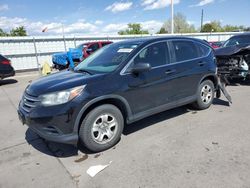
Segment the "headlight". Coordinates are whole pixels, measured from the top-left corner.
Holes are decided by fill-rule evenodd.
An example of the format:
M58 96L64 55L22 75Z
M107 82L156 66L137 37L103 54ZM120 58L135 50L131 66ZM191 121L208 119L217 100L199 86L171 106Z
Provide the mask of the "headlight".
M82 86L77 87L62 91L56 92L51 93L42 95L40 97L42 106L49 106L63 104L73 99L79 95L82 92L86 85Z

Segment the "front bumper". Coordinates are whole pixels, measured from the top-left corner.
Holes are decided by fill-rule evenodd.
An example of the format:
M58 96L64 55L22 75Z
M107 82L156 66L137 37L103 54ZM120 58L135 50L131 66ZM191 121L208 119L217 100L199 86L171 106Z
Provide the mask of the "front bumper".
M44 124L36 123L35 124L36 120L24 114L20 108L18 110L18 114L19 118L22 123L27 125L30 129L39 135L40 137L45 139L46 140L55 142L68 144L77 145L78 141L78 136L77 132L66 133L62 131L64 131L53 125L55 123L52 121L50 121Z
M82 107L87 101L83 100L85 96L77 97L69 102L64 104L46 107L39 105L39 98L35 96L30 95L25 92L21 101L18 108L18 114L19 118L22 123L27 125L27 126L41 137L47 140L55 142L70 144L76 145L78 142L78 130L74 128L77 117Z

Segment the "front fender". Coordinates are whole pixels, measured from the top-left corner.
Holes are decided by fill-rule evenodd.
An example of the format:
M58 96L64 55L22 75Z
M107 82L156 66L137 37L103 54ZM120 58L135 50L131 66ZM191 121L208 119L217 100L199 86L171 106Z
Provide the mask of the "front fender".
M106 96L101 96L93 99L84 105L81 109L77 116L76 120L74 124L73 132L78 133L79 127L81 122L80 122L83 115L86 110L91 106L97 103L98 102L100 102L104 100L111 99L119 100L124 105L126 109L127 115L127 117L131 117L132 116L132 112L130 106L125 98L122 97L118 95L104 95Z

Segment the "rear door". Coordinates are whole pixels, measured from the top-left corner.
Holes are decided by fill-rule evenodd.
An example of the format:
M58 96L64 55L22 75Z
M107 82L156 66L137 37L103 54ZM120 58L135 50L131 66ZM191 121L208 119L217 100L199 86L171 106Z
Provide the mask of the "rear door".
M201 44L197 43L199 42L194 42L190 40L182 39L178 39L176 40L172 40L169 42L171 54L171 66L175 67L176 72L173 76L177 78L174 82L175 87L174 94L174 100L177 100L193 96L195 95L200 81L207 71L206 67L208 63L204 59L205 55L206 57L210 51L209 48L204 46L207 50L205 54L201 54L199 47Z

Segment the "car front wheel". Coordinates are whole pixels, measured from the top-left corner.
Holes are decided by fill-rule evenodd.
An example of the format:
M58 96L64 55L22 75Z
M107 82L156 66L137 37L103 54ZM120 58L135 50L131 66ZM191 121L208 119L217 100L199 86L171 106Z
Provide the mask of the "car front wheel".
M124 125L124 121L123 116L121 112L116 106L108 104L104 104L106 105L102 105L95 108L87 114L82 123L79 132L79 136L81 140L85 147L94 152L99 152L107 149L115 145L119 140L121 136L123 129Z

